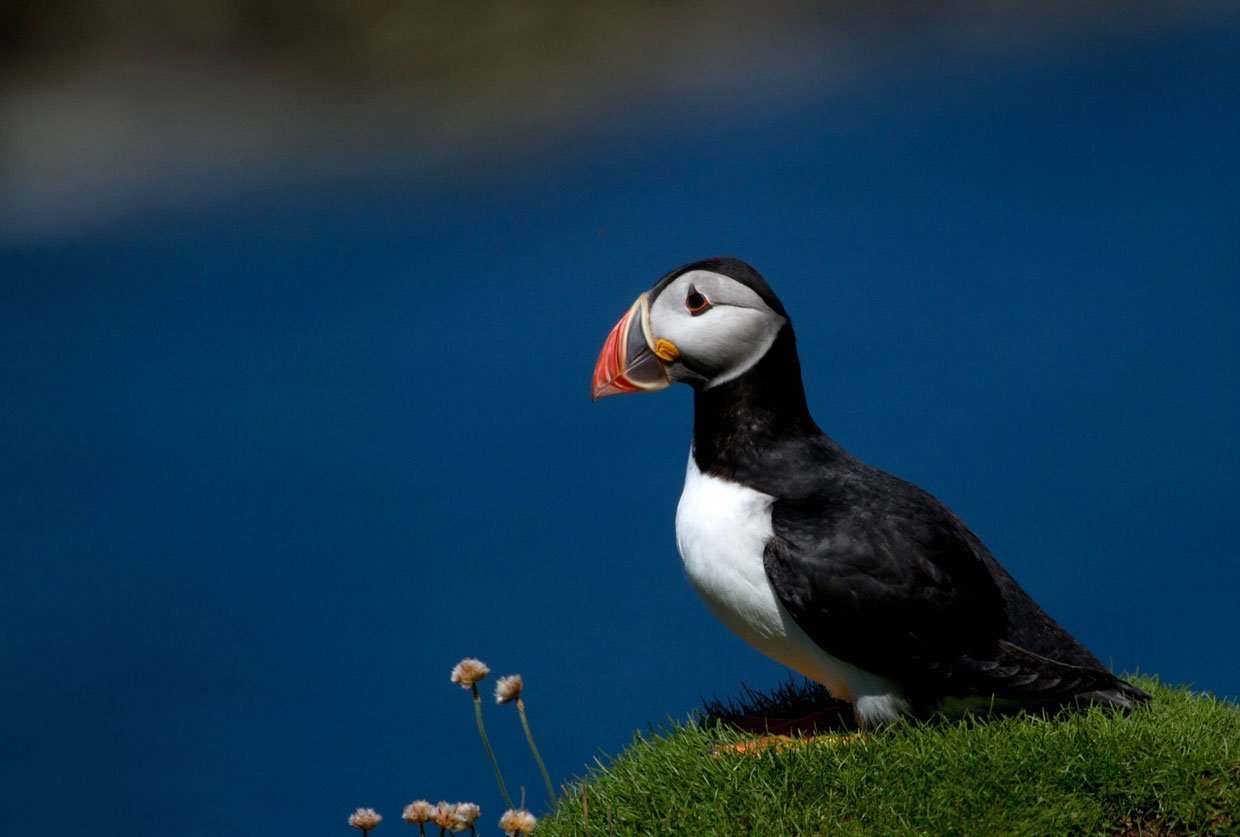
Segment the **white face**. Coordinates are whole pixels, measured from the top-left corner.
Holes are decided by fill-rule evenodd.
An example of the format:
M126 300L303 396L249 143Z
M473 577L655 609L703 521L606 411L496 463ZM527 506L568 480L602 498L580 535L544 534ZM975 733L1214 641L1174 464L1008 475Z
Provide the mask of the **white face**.
M732 380L743 374L760 360L771 347L786 320L765 303L758 294L743 284L724 275L706 270L694 270L682 274L661 291L650 307L650 330L654 338L671 341L680 352L681 359L689 369L705 376L707 388Z

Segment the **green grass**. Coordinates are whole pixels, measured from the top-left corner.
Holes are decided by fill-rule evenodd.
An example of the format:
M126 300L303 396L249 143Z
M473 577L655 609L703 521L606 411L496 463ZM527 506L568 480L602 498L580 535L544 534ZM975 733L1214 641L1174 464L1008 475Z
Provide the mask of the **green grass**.
M1137 678L1135 682L1155 695L1153 704L1125 716L1096 709L1049 719L1024 716L945 722L908 723L881 730L843 747L814 744L782 753L713 755L715 744L746 739L715 720L671 726L652 735L638 735L624 753L597 766L570 788L570 797L540 824L539 835L584 835L590 835L667 834L1099 834L1240 833L1240 707L1211 697Z

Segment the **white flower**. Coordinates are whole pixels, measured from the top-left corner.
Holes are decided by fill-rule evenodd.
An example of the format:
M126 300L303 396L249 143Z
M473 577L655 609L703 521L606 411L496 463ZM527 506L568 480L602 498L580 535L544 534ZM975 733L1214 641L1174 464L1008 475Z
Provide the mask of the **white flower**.
M513 675L499 678L496 684L495 693L495 699L498 704L505 704L513 701L519 699L523 686L523 681L520 674Z
M535 817L527 811L511 809L504 813L499 822L500 828L510 837L531 833L535 828L537 821Z
M403 813L403 819L412 824L421 824L430 821L434 808L427 800L417 800L406 806Z
M443 828L451 828L455 821L456 815L456 806L441 800L434 808L431 815L431 821Z
M451 672L451 682L455 683L466 689L472 688L478 682L485 678L490 672L489 667L481 661L473 658L467 658L462 660L454 666Z
M467 827L473 824L479 817L481 812L479 805L469 802L456 803L455 809L457 818Z
M358 808L354 813L349 816L347 821L350 826L356 829L366 832L376 827L382 820L382 816L377 813L373 808Z

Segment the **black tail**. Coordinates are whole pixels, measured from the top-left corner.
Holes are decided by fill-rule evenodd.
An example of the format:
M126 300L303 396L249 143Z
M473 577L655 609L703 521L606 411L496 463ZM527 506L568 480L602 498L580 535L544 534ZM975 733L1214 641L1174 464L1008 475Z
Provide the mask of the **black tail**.
M1083 693L1077 696L1078 702L1123 709L1130 709L1147 704L1152 700L1152 696L1143 690L1121 679L1117 678L1113 688Z

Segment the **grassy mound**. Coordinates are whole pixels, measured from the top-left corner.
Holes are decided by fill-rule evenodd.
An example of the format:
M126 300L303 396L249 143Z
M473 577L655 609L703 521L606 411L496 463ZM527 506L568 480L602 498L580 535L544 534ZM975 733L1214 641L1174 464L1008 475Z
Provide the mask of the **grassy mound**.
M1050 719L1023 717L901 724L837 746L818 743L783 752L767 751L760 756L714 752L717 743L746 740L719 721L720 704L713 704L712 720L671 727L651 736L638 735L625 753L591 770L554 814L540 824L539 834L817 834L930 833L1111 834L1240 833L1240 710L1234 704L1138 678L1135 682L1155 695L1153 704L1126 716L1095 709Z

